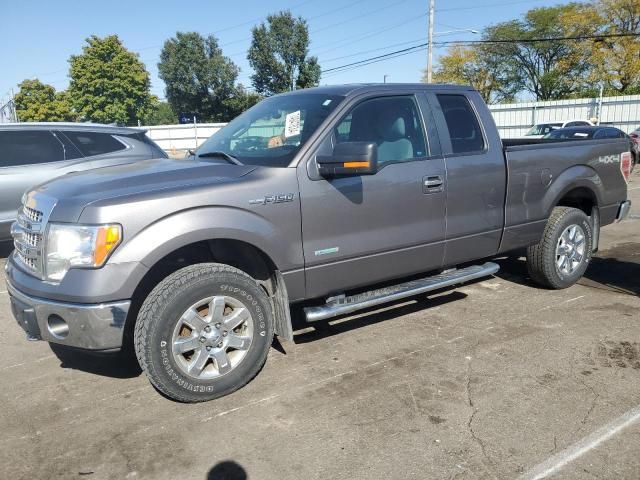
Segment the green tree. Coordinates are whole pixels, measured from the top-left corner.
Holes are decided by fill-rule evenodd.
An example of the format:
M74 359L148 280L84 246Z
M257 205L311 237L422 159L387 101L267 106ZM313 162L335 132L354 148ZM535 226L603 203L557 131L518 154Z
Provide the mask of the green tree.
M155 98L144 121L144 125L169 125L178 123L178 118L176 114L169 103L165 101L159 101Z
M195 113L198 119L206 121L228 121L235 115L229 108L228 101L238 95L238 88L234 85L240 69L228 58L224 56L216 38L211 35L205 38L197 32L177 32L176 37L165 41L160 57L159 75L166 85L166 96L174 111L178 113L183 112Z
M562 21L563 17L580 9L582 5L574 3L560 6L536 8L528 11L522 20L514 20L500 23L484 30L483 40L498 42L485 44L482 51L489 60L492 69L502 69L506 76L521 89L534 95L537 100L548 100L568 97L581 88L591 66L578 55L577 41L531 41L531 40L560 38L580 34L579 30ZM590 29L585 26L586 32Z
M446 53L439 58L439 64L434 73L434 82L439 83L448 83L470 85L476 89L487 103L493 103L513 100L518 88L517 83L504 79L503 71L492 67L481 48L477 46L466 46L455 44L450 47ZM426 75L422 81L426 81Z
M260 101L262 98L258 93L247 91L242 85L238 85L233 95L227 99L226 104L228 110L229 118L230 119L234 118Z
M310 43L307 23L302 17L294 18L290 11L285 11L267 17L267 22L253 28L252 33L253 38L248 54L248 59L255 72L251 77L254 88L260 94L267 96L295 89L317 86L320 79L321 71L317 58L308 56Z
M81 55L72 55L69 61L71 82L68 91L72 104L82 119L102 123L121 123L131 125L145 118L151 105L150 78L144 64L139 60L138 55L127 50L115 34L102 38L93 35L87 39Z
M75 121L77 117L70 104L66 92L57 92L53 86L43 83L37 79L25 80L19 84L20 91L15 95L14 100L18 117L21 122L37 122L48 121L52 122L63 121Z

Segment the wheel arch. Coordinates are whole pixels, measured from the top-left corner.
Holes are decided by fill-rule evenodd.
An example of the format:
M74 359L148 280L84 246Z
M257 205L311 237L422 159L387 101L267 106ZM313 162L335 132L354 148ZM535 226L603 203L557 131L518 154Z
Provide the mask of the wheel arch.
M583 165L579 165L570 168L561 173L552 183L549 187L545 196L544 209L548 219L554 207L563 206L578 208L590 217L594 207L598 207L602 204L603 192L603 183L600 177L595 170L590 167Z
M115 252L114 261L132 261L136 258L149 269L133 288L132 303L125 328L125 342L132 339L133 328L142 303L157 284L177 270L194 264L211 262L227 264L245 272L254 278L267 293L274 307L275 332L281 337L289 340L293 338L286 285L280 272L281 265L275 249L263 240L276 238L273 231L273 226L260 216L242 210L225 208L194 210L165 218L146 228L122 246L122 250ZM212 226L211 218L216 218L215 225L225 225L224 227Z

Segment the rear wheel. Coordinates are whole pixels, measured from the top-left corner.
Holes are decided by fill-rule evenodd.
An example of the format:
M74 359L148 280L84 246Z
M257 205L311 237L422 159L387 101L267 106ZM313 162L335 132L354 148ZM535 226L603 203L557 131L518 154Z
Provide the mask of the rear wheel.
M153 385L166 396L181 402L196 402L205 401L229 394L248 383L264 366L273 335L273 325L268 297L255 280L240 270L222 264L199 264L179 270L162 281L151 293L142 306L135 328L135 349L140 364Z
M567 207L556 207L552 212L544 231L541 241L527 250L527 266L530 277L537 283L548 288L561 289L569 287L577 282L583 275L587 268L591 258L593 246L593 229L588 216L579 209Z

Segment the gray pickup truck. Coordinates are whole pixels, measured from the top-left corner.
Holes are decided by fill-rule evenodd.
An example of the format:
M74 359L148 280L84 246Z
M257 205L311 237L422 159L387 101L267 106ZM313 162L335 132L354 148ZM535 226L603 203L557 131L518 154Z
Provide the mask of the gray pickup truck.
M583 275L597 246L600 227L622 219L628 214L627 185L632 160L625 140L550 142L501 141L490 113L477 92L466 87L394 84L336 86L297 91L268 98L228 124L201 146L191 161L159 159L74 173L38 186L25 194L17 222L12 227L15 249L6 265L7 285L15 318L30 338L90 350L134 349L141 367L157 390L178 401L199 402L226 395L248 383L263 367L274 335L293 341L291 306L308 322L324 321L340 315L494 274L499 266L483 259L526 247L530 279L547 288L568 288Z

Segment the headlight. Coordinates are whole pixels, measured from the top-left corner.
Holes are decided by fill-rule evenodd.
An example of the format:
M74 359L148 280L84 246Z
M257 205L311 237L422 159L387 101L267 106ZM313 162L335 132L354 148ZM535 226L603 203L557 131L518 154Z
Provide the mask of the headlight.
M87 226L60 224L50 224L47 235L46 254L46 276L48 280L58 281L62 279L70 268L95 268L103 266L111 252L118 246L122 237L121 227L117 225L109 225Z

